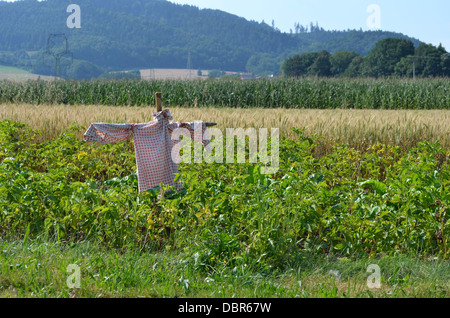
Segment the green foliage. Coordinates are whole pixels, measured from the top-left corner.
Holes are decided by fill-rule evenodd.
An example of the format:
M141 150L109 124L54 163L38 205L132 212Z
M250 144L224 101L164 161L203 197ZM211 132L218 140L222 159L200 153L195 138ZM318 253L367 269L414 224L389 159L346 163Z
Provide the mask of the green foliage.
M416 73L418 76L429 77L439 76L442 72L441 57L448 52L440 45L439 47L435 47L430 44L422 44L416 49L415 56L417 60L416 67Z
M343 73L340 73L344 76L349 77L356 77L360 76L361 73L362 75L362 71L364 64L364 57L360 56L356 56L358 57L353 58L349 65L348 66ZM335 73L335 75L339 75L337 74Z
M85 128L73 126L56 139L41 143L36 141L37 132L20 123L4 121L0 123L0 237L7 239L30 241L40 239L63 242L94 241L106 247L175 250L181 249L193 257L186 261L196 269L208 271L224 267L233 267L244 264L261 269L282 266L302 253L371 256L382 254L411 254L419 256L439 255L448 258L449 222L447 211L450 200L450 153L435 143L422 142L415 148L402 153L399 148L376 144L363 153L343 145L336 145L333 152L320 158L314 158L315 139L304 137L302 130L297 130L298 140L281 139L280 144L280 170L274 175L262 175L257 164L181 164L179 177L185 186L181 192L164 187L138 193L132 142L101 146L77 140L74 133ZM157 197L160 189L166 194L158 202Z
M411 41L400 39L389 38L378 42L373 50L369 54L365 60L366 68L363 72L364 75L375 77L379 77L388 76L394 74L395 65L400 62L401 59L409 55L414 55L414 45Z
M318 76L355 77L374 77L376 78L394 76L409 77L417 76L418 77L446 77L450 76L448 54L442 46L436 47L430 44L421 44L415 49L413 41L404 39L394 38L388 38L377 42L374 48L364 57L352 51L340 51L332 54L323 49L320 53L305 53L300 56L298 54L284 60L281 67L283 74L288 77L296 77L306 75Z
M281 57L276 57L268 53L258 53L249 58L246 65L246 70L256 76L263 76L278 75L280 72Z
M318 53L314 52L306 53L301 55L301 56L297 54L290 58L286 59L283 63L281 67L284 75L288 77L297 77L307 75L309 74L309 69L314 63L318 57Z
M88 80L97 78L104 72L101 68L91 63L86 61L74 60L72 64L65 70L65 78L72 79L84 79Z
M360 56L360 55L354 52L344 51L340 51L335 53L330 57L331 69L331 73L334 75L343 75L348 69L350 65L356 57Z
M376 31L350 30L325 30L315 25L313 29L307 30L307 29L294 35L301 43L302 53L313 52L318 52L325 50L329 52L352 51L363 56L367 56L374 48L377 42L389 38L393 38L409 40L413 42L415 47L418 47L421 43L421 41L396 32L390 32L378 30Z
M333 75L332 74L331 68L332 66L330 60L331 54L323 49L317 56L317 57L314 62L310 67L309 70L309 74L315 76L325 77Z

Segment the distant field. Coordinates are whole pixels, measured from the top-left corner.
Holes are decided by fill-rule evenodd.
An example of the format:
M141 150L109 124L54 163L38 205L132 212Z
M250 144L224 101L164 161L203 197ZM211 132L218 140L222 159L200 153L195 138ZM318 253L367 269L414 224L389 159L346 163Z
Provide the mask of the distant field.
M8 66L4 66L0 65L0 80L4 80L21 81L41 79L44 80L53 80L53 77L49 76L44 76L30 73L24 70L14 67Z
M0 73L7 74L30 74L30 73L26 71L15 67L5 66L0 65Z
M199 76L197 70L181 69L144 69L140 70L141 78L145 80L175 80L198 79L204 79L208 78L209 70L201 70L201 76Z

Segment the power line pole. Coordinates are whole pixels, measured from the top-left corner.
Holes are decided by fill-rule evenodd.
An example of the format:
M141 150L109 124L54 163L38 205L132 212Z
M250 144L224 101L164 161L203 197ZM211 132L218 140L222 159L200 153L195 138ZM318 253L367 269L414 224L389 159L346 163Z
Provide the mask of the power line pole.
M70 55L73 63L73 53L69 51L69 46L67 38L65 34L50 34L47 40L47 44L46 49L43 56L44 60L46 55L52 56L55 60L55 80L61 76L61 59L63 56Z
M187 68L188 70L188 78L191 79L192 77L192 67L191 56L191 52L189 49L188 54Z

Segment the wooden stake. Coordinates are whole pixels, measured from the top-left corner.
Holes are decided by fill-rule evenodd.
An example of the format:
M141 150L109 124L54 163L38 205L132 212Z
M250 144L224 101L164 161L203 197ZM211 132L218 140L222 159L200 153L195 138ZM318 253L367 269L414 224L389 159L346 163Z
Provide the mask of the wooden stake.
M162 110L162 102L161 97L162 99L162 94L161 92L157 92L155 95L156 107L157 112L161 112Z
M155 95L155 100L156 108L157 112L161 112L162 110L162 94L161 92L157 92ZM218 125L215 123L205 123L206 125L206 127L212 127Z

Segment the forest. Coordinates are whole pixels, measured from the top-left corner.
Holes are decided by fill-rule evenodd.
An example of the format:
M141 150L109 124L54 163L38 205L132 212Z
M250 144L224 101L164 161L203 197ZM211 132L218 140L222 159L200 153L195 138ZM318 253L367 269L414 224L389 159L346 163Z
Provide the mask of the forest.
M281 67L284 75L288 77L311 76L328 77L332 76L359 77L384 77L388 76L405 77L446 77L450 76L450 55L440 44L437 48L431 44L420 44L416 49L412 41L402 39L388 38L378 42L373 50L372 49L366 57L352 51L340 51L333 54L327 51L305 53L301 55L297 54L285 60Z
M280 67L284 60L295 55L325 50L331 53L349 50L365 57L374 47L376 43L387 38L409 39L416 49L423 42L399 33L380 31L342 30L325 30L316 23L296 23L290 33L280 32L273 20L271 25L263 21L251 21L219 10L201 9L194 6L174 4L164 0L88 0L78 0L81 16L81 28L67 28L68 15L67 8L73 1L65 0L49 0L41 2L34 0L28 0L11 3L0 1L0 65L15 66L37 74L55 75L54 61L44 54L48 48L47 42L51 34L63 34L67 37L70 54L61 58L62 78L91 79L112 71L135 70L146 68L186 68L189 54L193 69L214 69L230 71L247 71L259 76L282 73Z

